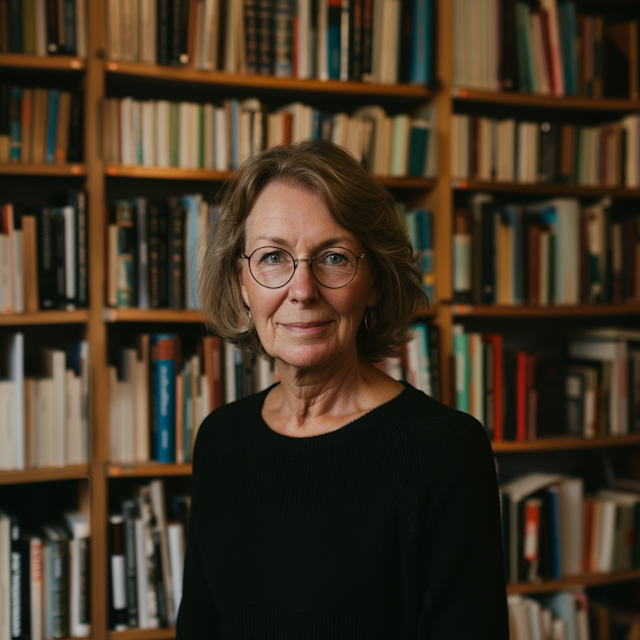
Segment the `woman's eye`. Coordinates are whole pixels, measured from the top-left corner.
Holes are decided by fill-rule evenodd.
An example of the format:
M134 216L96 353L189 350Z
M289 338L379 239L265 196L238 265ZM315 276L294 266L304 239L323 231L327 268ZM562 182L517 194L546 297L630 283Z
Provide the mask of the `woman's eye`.
M283 258L281 254L277 253L269 253L262 257L261 262L264 262L268 264L279 264L282 260Z
M344 258L345 257L340 254L336 253L331 253L326 256L325 260L331 265L339 265L343 263L344 262Z

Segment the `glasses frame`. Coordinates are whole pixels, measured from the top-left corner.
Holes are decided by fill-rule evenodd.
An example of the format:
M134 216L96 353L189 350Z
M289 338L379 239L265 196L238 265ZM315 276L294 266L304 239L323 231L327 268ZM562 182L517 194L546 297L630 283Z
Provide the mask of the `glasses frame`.
M295 259L291 253L280 247L269 245L256 248L250 255L241 254L241 258L248 260L248 267L253 278L259 285L269 289L278 289L287 285L293 277L299 262L302 261L308 262L312 274L318 283L322 286L329 289L340 289L349 285L353 280L357 273L360 259L364 259L368 254L364 253L357 257L352 251L344 247L336 246L331 246L325 247L317 251L312 258L308 259L301 258ZM260 282L253 273L251 266L251 258L258 250L272 248L287 253L291 258L294 264L294 267L288 280L281 285L274 287L270 287ZM330 249L338 249L351 253L354 257L356 261L356 269L350 280L346 283L338 287L331 287L321 282L316 275L313 269L313 262L318 255L322 252Z

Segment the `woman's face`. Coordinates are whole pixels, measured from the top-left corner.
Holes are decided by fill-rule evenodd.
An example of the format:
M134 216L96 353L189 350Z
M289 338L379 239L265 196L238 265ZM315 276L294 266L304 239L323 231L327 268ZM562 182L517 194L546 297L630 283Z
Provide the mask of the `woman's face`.
M289 365L303 369L338 366L347 356L357 353L356 334L367 307L373 307L377 301L367 257L358 261L358 268L354 279L343 288L332 289L322 286L315 278L307 262L300 261L291 280L281 288L271 289L261 286L252 276L246 259L241 275L242 296L249 309L263 347L269 355ZM322 248L339 246L348 249L357 257L365 251L355 236L336 222L321 199L303 187L274 182L264 188L257 199L246 221L246 237L245 254L249 255L257 249L266 246L275 246L286 250L296 259L313 257Z

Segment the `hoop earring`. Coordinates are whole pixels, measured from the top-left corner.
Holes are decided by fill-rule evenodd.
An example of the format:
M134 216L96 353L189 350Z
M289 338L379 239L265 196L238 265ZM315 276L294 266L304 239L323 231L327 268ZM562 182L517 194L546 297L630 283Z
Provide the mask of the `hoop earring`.
M375 327L375 317L372 313L373 309L367 309L367 310L364 317L364 324L367 331L372 332L374 331ZM369 323L369 317L371 313L371 323Z

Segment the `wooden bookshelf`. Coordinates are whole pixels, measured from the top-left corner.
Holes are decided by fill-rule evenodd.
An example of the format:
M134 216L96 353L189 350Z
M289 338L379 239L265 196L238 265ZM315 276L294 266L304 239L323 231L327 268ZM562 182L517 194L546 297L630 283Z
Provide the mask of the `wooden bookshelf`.
M89 318L89 313L87 309L78 309L80 310L68 311L61 310L41 311L30 313L0 315L0 326L42 325L59 324L82 324L87 322Z
M506 182L495 182L477 181L452 178L452 188L456 191L480 191L490 193L501 193L531 195L539 197L549 196L580 197L610 197L635 199L640 198L640 189L634 189L619 187L573 185Z
M559 97L519 92L495 92L464 88L453 88L451 94L453 99L461 103L468 102L484 103L490 105L501 105L574 110L613 112L618 111L623 113L640 110L640 101L633 100L606 98L591 98L572 96Z
M62 55L42 56L30 54L16 53L0 53L0 67L8 67L32 69L64 71L73 71L75 72L84 70L86 66L85 60L79 57Z
M106 473L108 477L158 477L181 476L188 476L192 474L192 466L190 463L172 464L166 464L155 462L147 462L143 463L133 463L129 464L113 463L106 464Z
M131 62L105 62L107 75L116 75L155 79L165 81L169 80L184 83L203 83L225 87L242 87L254 90L283 91L302 93L346 94L376 97L385 97L423 101L428 100L433 94L425 85L398 84L379 84L348 81L329 80L325 81L314 79L301 80L296 78L279 78L274 76L233 74L219 71L205 71L189 67L166 66Z
M598 437L592 438L561 436L551 438L541 438L536 440L515 442L511 441L492 442L493 453L512 453L543 452L588 449L600 449L640 445L640 433L626 435Z
M512 318L521 317L542 318L581 317L621 316L640 315L640 304L636 304L566 305L533 306L529 305L491 305L457 304L453 303L451 307L454 316L475 317L501 317Z
M591 573L568 577L558 580L554 580L544 581L540 583L519 583L507 585L507 594L536 594L547 593L561 590L572 589L579 587L590 587L640 580L640 569L633 569L633 570L613 572L609 573Z
M52 467L36 469L0 471L0 485L45 482L74 479L80 479L89 477L89 465L86 464L61 467Z
M175 638L175 627L171 627L167 628L147 629L132 629L120 632L110 631L109 636L110 640L170 640Z
M189 310L163 309L151 309L147 310L132 308L113 309L109 308L104 310L103 315L105 322L168 322L199 323L203 322L202 316L199 311Z
M198 180L220 182L224 182L231 176L232 172L203 169L189 169L174 167L162 167L132 166L117 164L108 164L106 168L106 175L113 177L176 180ZM412 189L423 190L430 189L435 186L435 181L416 177L406 177L376 176L376 181L385 186L392 188Z
M0 163L0 175L33 176L75 177L86 176L86 166L81 163L44 164L28 163Z

